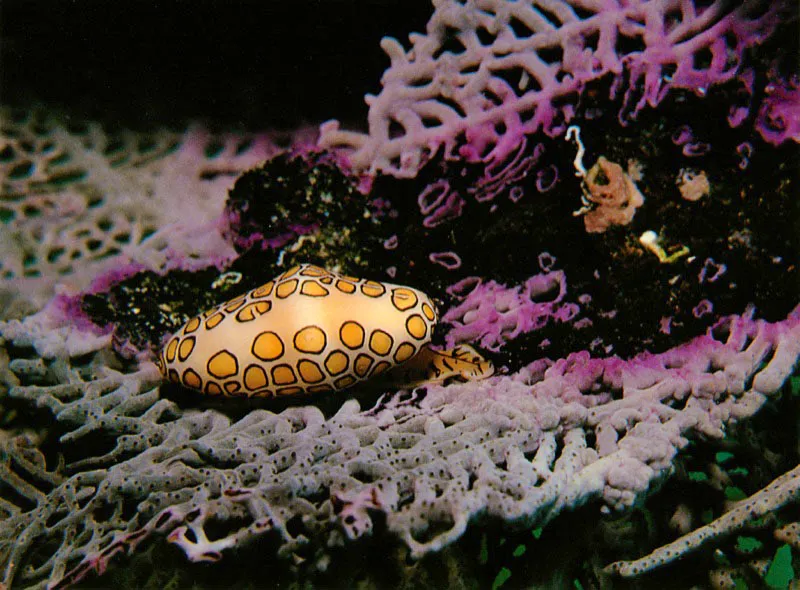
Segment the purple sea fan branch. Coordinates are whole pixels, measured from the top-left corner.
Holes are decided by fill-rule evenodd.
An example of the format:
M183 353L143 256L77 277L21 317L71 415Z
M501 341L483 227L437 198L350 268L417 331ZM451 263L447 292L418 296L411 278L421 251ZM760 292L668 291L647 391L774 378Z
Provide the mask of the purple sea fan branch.
M792 139L796 142L800 142L800 77L794 72L787 81L782 79L774 65L769 74L769 83L765 89L766 97L759 110L756 125L759 131L766 141L774 145L779 145L787 139Z
M524 284L514 287L507 287L492 281L477 285L463 301L445 313L443 320L454 326L446 336L447 346L451 347L459 343L474 342L487 349L497 351L507 342L522 334L543 328L549 321L570 321L579 311L579 305L563 302L566 292L566 277L563 271L552 271L531 276Z
M321 146L347 149L354 171L382 172L410 178L440 147L446 159L456 157L490 164L507 160L525 136L541 131L553 136L561 134L575 111L575 101L587 83L608 74L613 74L612 97L625 89L620 120L629 121L646 105L656 106L672 88L684 88L703 96L712 85L728 81L741 71L744 51L770 36L789 2L747 2L732 8L723 0L716 0L701 10L688 0L656 2L633 1L624 4L570 0L550 0L546 13L529 1L485 0L463 3L452 0L438 1L424 35L411 35L411 48L406 52L396 40L385 38L381 43L392 62L383 77L381 94L367 97L369 132L365 135L342 131L335 120L321 126ZM634 42L627 54L617 53L623 39ZM446 39L461 47L445 50ZM581 17L572 6L581 7ZM401 133L389 133L399 126Z

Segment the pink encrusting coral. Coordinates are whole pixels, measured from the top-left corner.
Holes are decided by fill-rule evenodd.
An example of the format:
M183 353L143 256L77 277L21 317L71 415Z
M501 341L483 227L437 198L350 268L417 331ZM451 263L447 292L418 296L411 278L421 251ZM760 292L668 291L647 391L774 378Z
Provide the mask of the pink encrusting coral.
M769 82L764 90L766 97L758 113L757 127L766 141L774 145L779 145L789 138L800 141L800 76L796 73L792 73L788 79L782 77L774 67L769 73Z
M485 283L477 284L461 302L447 311L442 319L452 325L446 337L447 346L452 347L459 343L472 342L493 351L498 351L506 342L526 333L541 329L550 321L569 322L578 315L581 306L576 303L565 301L567 289L566 277L564 271L552 271L534 275L522 284L514 287L507 287L492 280Z
M714 85L734 80L743 70L745 51L767 39L783 14L791 11L791 2L730 2L716 0L702 7L690 1L672 0L661 2L598 0L564 0L513 2L502 0L438 1L424 34L410 34L411 48L406 51L396 39L384 38L381 45L392 62L382 77L382 90L377 96L367 95L369 131L365 134L341 130L338 121L327 122L321 129L321 145L348 149L354 170L379 171L403 177L413 176L437 150L443 150L446 158L490 163L506 161L525 137L540 131L553 136L562 134L573 116L578 98L586 84L607 75L613 75L612 96L623 95L620 119L629 122L646 106L656 107L672 89L687 89L704 96ZM798 138L796 92L776 81L757 121L757 129L773 143Z

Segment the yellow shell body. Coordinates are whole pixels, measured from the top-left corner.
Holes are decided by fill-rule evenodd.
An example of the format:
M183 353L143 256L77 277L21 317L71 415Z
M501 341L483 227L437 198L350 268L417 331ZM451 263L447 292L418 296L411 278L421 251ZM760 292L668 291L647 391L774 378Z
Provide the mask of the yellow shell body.
M422 291L407 287L344 276L309 264L290 269L272 281L189 320L169 341L161 352L157 363L163 375L169 380L210 395L251 396L279 396L340 390L377 375L412 358L428 342L437 319L434 305Z

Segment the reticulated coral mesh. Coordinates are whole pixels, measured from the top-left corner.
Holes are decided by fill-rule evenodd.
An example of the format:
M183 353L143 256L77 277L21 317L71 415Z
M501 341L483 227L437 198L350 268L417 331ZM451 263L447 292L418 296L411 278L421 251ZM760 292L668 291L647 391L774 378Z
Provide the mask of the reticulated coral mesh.
M691 439L721 437L735 421L753 415L781 386L800 357L799 310L783 322L767 323L748 316L728 318L706 335L661 354L597 359L582 351L552 363L542 361L486 381L392 394L368 410L348 400L330 418L311 404L277 413L258 409L237 420L213 410L183 409L159 392L159 376L153 365L131 365L110 352L108 336L95 337L66 322L57 310L47 309L23 321L1 322L0 379L12 399L52 414L60 429L59 450L73 457L67 465L46 461L37 433L0 431L0 487L8 491L0 504L0 586L72 583L106 567L116 554L132 551L152 535L163 535L194 561L217 561L225 551L273 531L281 556L322 556L332 547L366 535L381 521L419 557L454 542L471 522L486 516L523 524L546 523L566 509L594 500L609 510L630 507L673 469L676 454ZM553 135L562 132L585 82L612 72L624 97L623 119L660 100L670 87L700 90L738 74L744 49L768 35L780 4L709 2L616 2L593 0L508 2L439 0L426 34L414 36L408 53L391 39L383 43L392 60L381 95L370 98L369 135L348 133L329 123L323 131L327 144L350 149L354 168L410 176L442 145L451 157L486 161L490 175L480 182L475 200L490 200L510 178L521 177L536 158L525 153L525 135L541 130ZM276 153L278 138L265 134L214 135L196 127L181 132L109 133L96 124L68 126L48 114L0 110L0 246L3 287L44 302L57 282L80 291L98 274L127 263L159 271L175 260L207 264L235 254L219 233L225 194L238 174ZM453 323L448 342L480 342L496 350L550 318L573 317L555 270L548 285L505 286L489 281L478 290L491 305L467 297L445 314ZM424 225L432 228L460 214L464 200L442 180L418 197ZM460 262L454 253L437 252L431 261L455 267ZM313 142L313 133L289 141ZM535 303L530 294L553 295Z
M171 258L204 262L233 255L233 249L221 238L218 226L226 195L238 174L280 151L279 143L314 143L314 131L301 130L295 137L272 134L212 134L197 126L178 132L164 129L150 133L123 131L108 133L97 123L67 124L41 110L0 109L0 253L0 278L5 288L38 298L41 305L56 281L77 289L85 288L98 273L133 261L153 270L162 269Z
M381 171L401 177L412 177L431 155L442 148L446 158L462 157L472 161L504 161L525 136L540 131L556 137L566 129L585 84L610 73L614 78L612 97L623 94L620 118L625 123L646 105L656 106L672 88L685 88L704 95L712 85L732 80L742 69L744 51L768 36L786 5L781 2L730 3L724 0L702 3L681 1L535 0L440 0L424 34L410 34L408 51L394 38L385 37L380 44L392 62L382 77L380 94L365 97L369 108L367 134L341 130L337 121L330 121L321 127L321 145L348 149L354 170ZM798 132L797 124L786 124L778 134L759 125L759 131L781 141Z
M366 411L350 399L329 419L313 406L290 408L278 414L258 409L235 421L214 410L183 409L158 395L156 367L126 368L110 363L105 349L73 358L45 359L20 346L3 370L16 376L10 395L51 411L65 433L60 440L64 451L88 439L110 441L66 466L48 465L32 434L0 440L5 459L0 470L0 483L16 493L1 505L4 526L0 530L4 585L16 579L26 585L75 582L94 570L102 572L115 554L131 551L153 534L164 535L194 561L218 561L226 550L273 531L281 555L316 555L372 532L375 514L384 513L388 530L404 541L416 558L454 542L471 522L486 515L528 526L548 522L564 510L598 499L609 511L629 507L673 469L674 455L692 439L723 437L729 425L756 412L779 389L800 356L800 309L787 319L772 324L745 316L726 318L704 336L660 354L643 354L628 361L617 358L592 358L584 351L551 364L536 362L514 374L469 384L428 387L427 391L388 396ZM214 537L205 530L213 520Z

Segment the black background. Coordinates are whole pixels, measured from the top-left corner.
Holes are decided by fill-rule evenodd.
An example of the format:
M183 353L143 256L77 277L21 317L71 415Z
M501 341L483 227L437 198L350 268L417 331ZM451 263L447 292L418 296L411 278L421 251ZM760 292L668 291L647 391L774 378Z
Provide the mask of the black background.
M0 103L25 107L38 103L64 110L68 115L136 128L148 128L165 124L177 125L200 119L232 129L292 128L304 122L315 123L331 118L362 126L367 114L362 95L380 91L380 76L390 62L378 45L382 35L395 36L408 48L408 32L422 32L433 9L428 0L174 0L167 2L148 0L1 0L0 13Z

